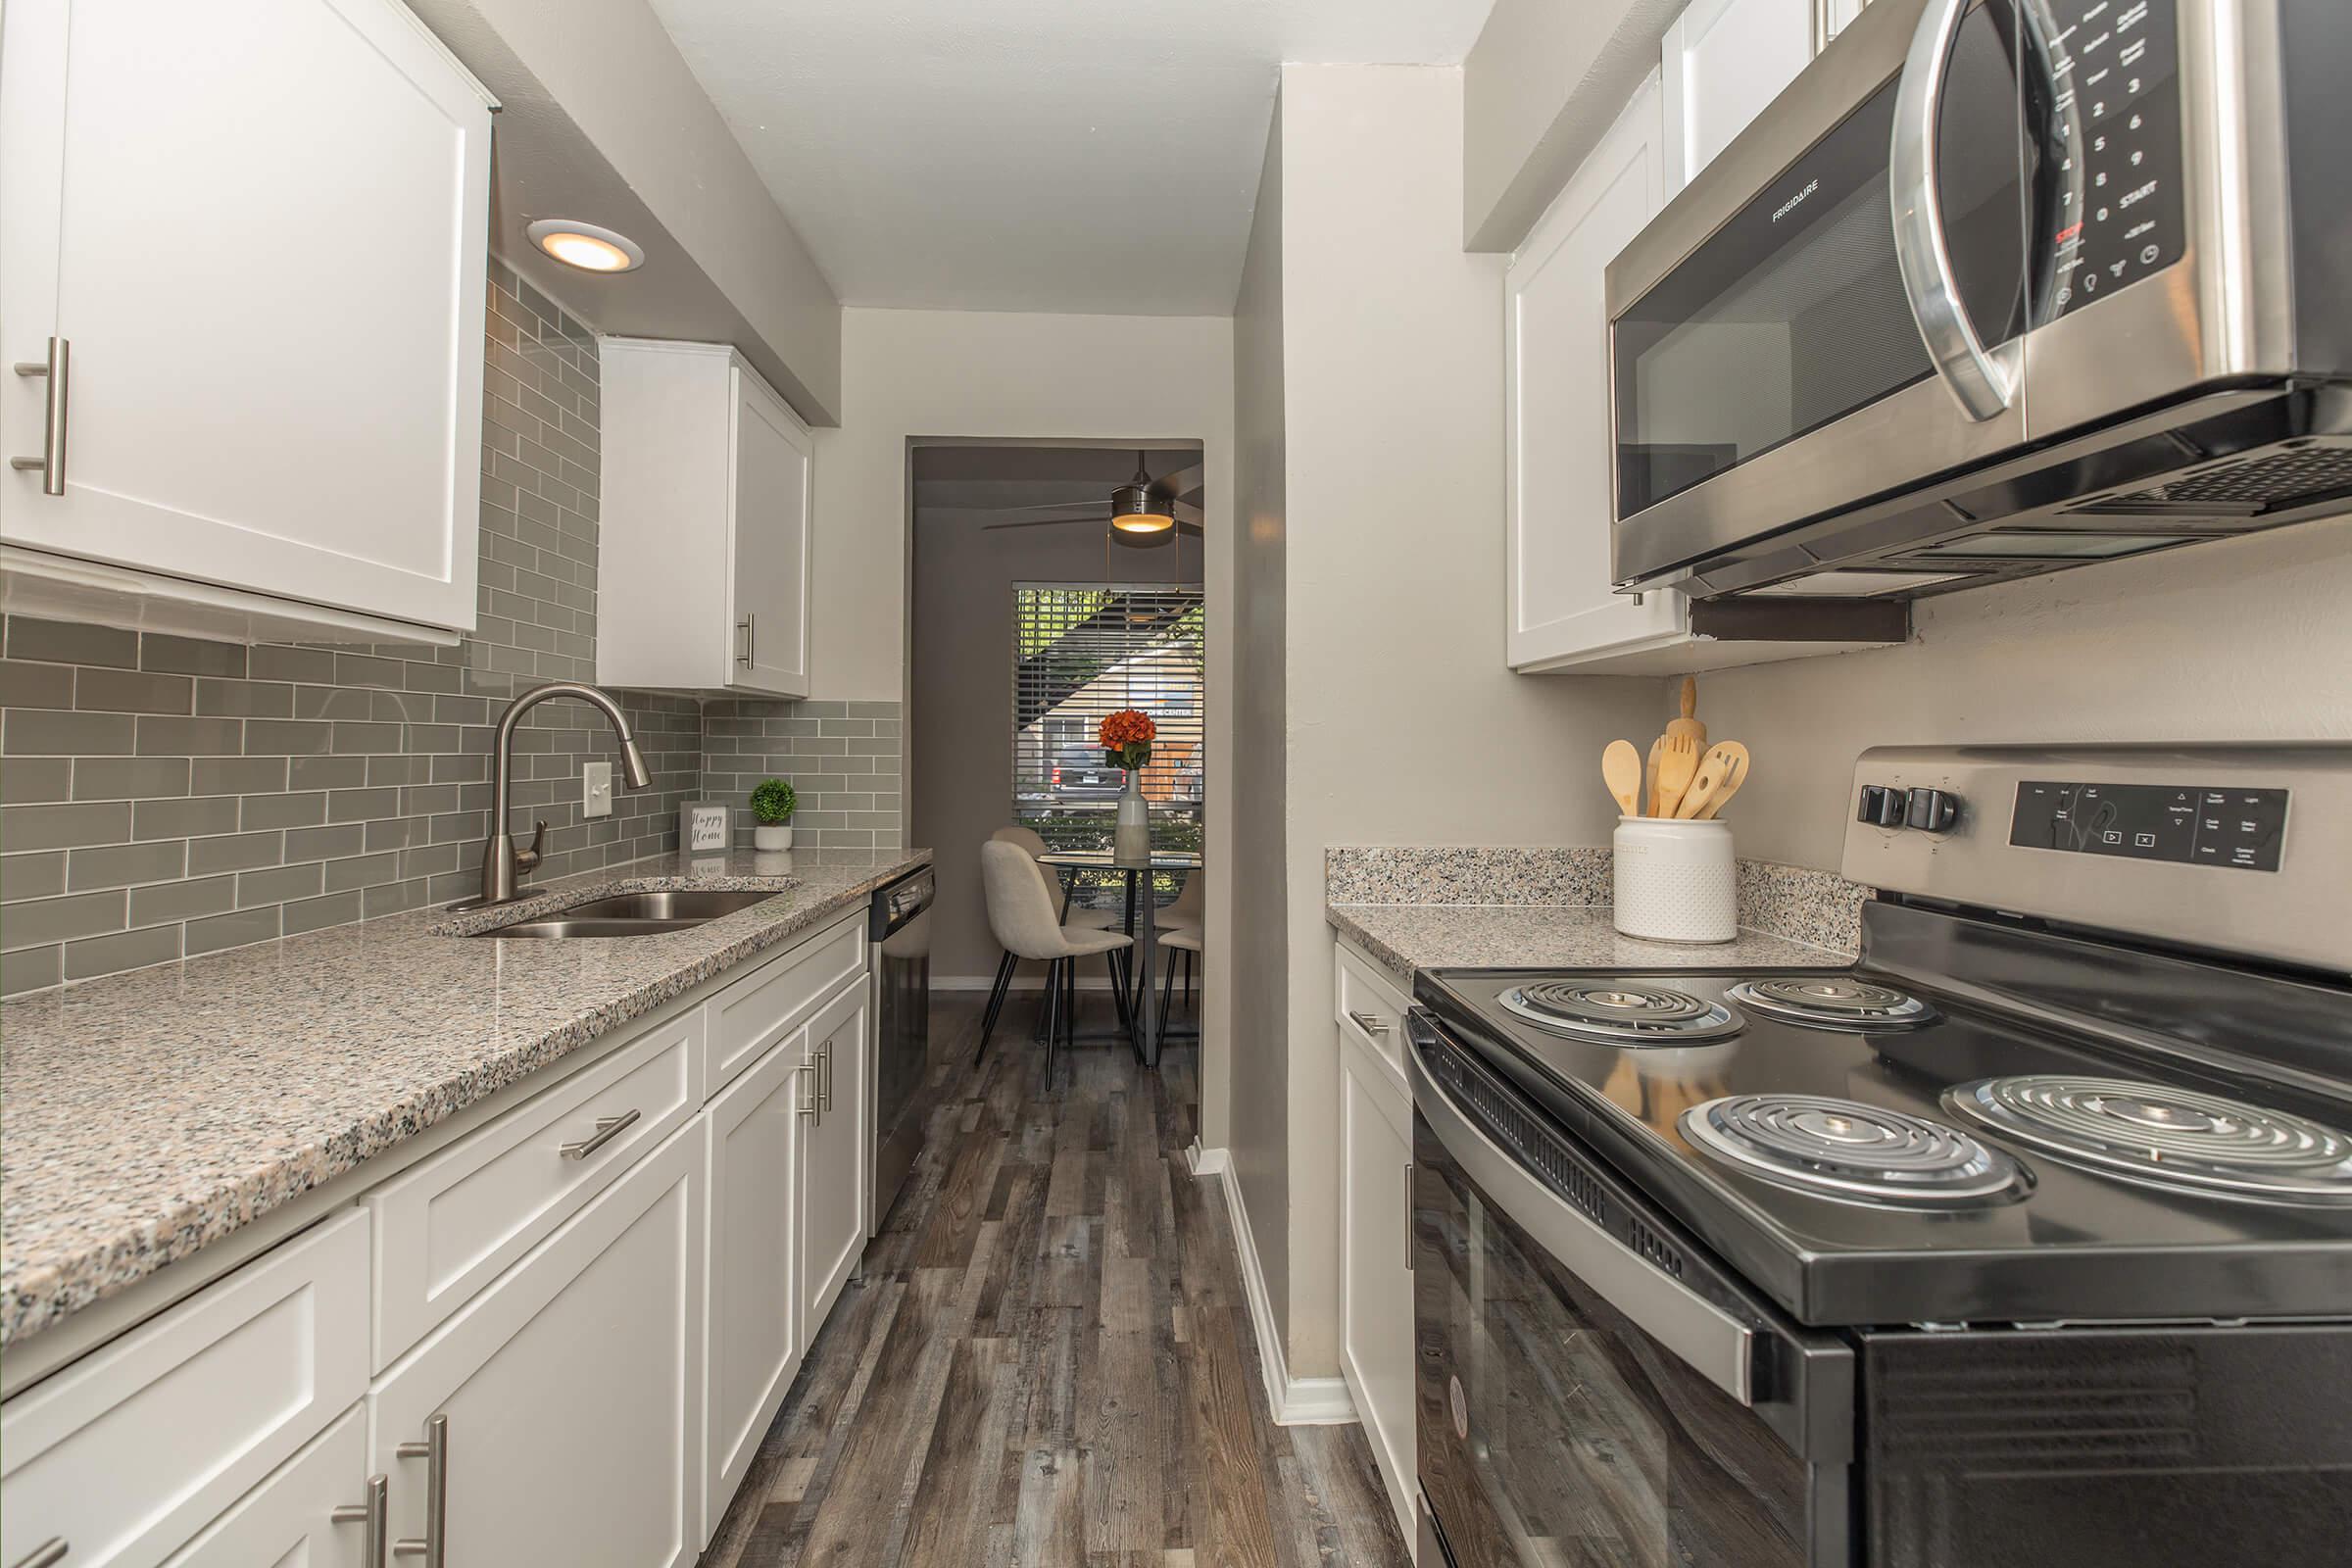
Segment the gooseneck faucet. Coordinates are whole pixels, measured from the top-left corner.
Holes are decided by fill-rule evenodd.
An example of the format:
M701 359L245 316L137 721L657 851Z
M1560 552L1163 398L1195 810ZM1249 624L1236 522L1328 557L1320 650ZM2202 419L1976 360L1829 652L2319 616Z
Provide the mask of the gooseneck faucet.
M631 791L648 787L652 780L623 711L608 694L586 683L564 681L538 685L514 697L496 726L493 755L494 813L482 862L482 883L479 897L453 907L473 907L512 901L517 897L519 878L540 863L547 823L539 819L529 849L517 850L508 829L514 734L523 714L540 703L555 698L575 698L598 710L611 723L619 742L626 785Z

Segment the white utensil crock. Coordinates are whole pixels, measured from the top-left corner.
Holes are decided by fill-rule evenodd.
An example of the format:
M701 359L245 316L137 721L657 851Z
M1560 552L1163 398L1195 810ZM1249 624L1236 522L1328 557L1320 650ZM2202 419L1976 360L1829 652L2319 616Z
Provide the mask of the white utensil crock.
M1725 820L1680 820L1622 816L1613 837L1614 925L1618 933L1642 939L1695 943L1729 942L1737 935L1735 856L1731 825Z

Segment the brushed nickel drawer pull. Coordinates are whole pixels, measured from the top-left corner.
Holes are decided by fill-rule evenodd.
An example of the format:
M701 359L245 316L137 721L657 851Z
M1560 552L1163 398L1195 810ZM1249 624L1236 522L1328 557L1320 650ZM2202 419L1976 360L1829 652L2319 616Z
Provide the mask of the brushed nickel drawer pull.
M1366 1033L1375 1037L1389 1033L1393 1026L1391 1022L1374 1014L1362 1011L1350 1010L1348 1014L1348 1018Z
M818 1107L820 1114L829 1113L832 1107L833 1054L832 1049L829 1044L819 1055Z
M13 1568L50 1568L66 1559L70 1548L66 1538L54 1537L34 1548L32 1552L19 1561Z
M426 1421L426 1442L399 1444L395 1452L402 1459L426 1458L427 1468L424 1538L420 1539L401 1539L391 1545L395 1557L422 1557L424 1568L444 1568L446 1548L448 1472L449 1452L447 1414L435 1414Z
M361 1523L364 1527L362 1562L365 1568L385 1568L388 1531L388 1477L382 1473L367 1478L367 1499L364 1504L336 1506L329 1516L333 1523Z
M560 1146L559 1152L567 1159L584 1160L641 1118L640 1109L631 1108L618 1116L597 1118L594 1132L587 1138Z
M70 374L70 340L55 336L49 337L46 362L20 362L13 368L20 377L47 377L43 454L40 458L16 457L11 460L12 468L24 471L40 470L44 475L43 493L58 498L65 494ZM20 1568L41 1568L34 1558L27 1558ZM61 1560L65 1546L57 1542L60 1557L46 1558L44 1562ZM39 1550L47 1552L50 1544L45 1544Z
M795 1070L803 1079L803 1092L798 1109L800 1114L810 1119L812 1123L816 1120L819 1108L816 1086L817 1058L812 1056L796 1066Z

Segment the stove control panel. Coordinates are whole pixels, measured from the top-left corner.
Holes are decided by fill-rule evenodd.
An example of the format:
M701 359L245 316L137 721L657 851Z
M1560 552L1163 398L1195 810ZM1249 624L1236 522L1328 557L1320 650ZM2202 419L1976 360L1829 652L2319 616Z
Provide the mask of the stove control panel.
M2278 871L2289 792L2283 789L2127 783L2079 783L2028 779L2018 782L2009 842L2016 847L2266 871Z

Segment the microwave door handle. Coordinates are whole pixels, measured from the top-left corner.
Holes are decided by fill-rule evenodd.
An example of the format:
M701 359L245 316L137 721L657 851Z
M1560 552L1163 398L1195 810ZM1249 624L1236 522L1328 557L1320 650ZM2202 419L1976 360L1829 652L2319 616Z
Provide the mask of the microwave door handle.
M1449 1155L1480 1191L1584 1284L1659 1344L1742 1406L1753 1407L1753 1330L1669 1276L1533 1176L1518 1160L1492 1142L1458 1107L1426 1065L1418 1040L1408 1031L1409 1078L1415 1110L1429 1123Z
M1988 351L1970 321L1960 298L1945 234L1935 159L1947 70L1971 0L1931 0L1918 22L1900 77L1889 155L1892 236L1905 295L1935 368L1971 420L1988 420L2010 408L2017 394L2017 349L2014 343Z

